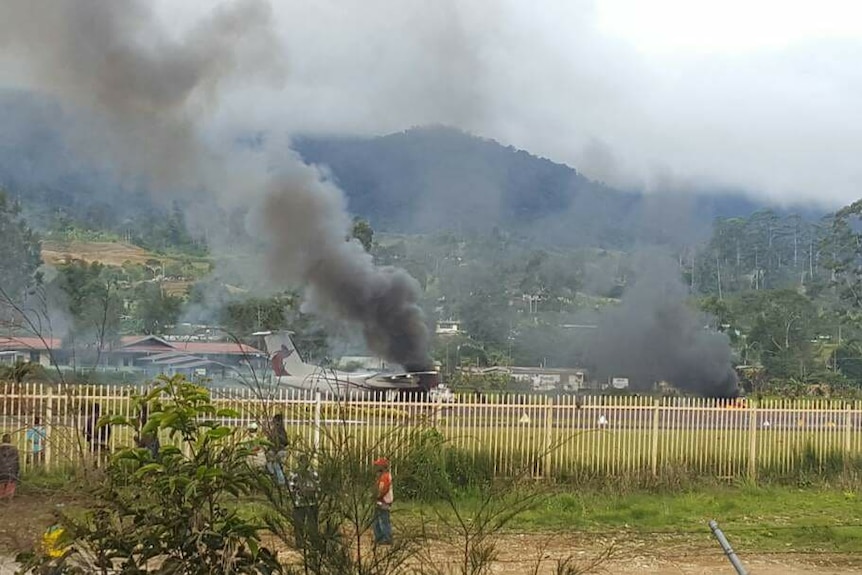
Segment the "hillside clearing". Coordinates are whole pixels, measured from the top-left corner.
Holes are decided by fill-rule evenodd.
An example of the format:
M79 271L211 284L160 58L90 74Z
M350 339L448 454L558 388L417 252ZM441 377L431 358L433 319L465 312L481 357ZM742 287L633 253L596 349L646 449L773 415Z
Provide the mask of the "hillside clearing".
M121 242L104 242L74 241L64 242L43 241L42 246L42 257L45 263L53 265L66 263L72 260L80 260L88 263L97 262L110 266L115 266L119 267L128 262L134 264L144 264L151 260L168 261L173 259L154 254L140 247Z

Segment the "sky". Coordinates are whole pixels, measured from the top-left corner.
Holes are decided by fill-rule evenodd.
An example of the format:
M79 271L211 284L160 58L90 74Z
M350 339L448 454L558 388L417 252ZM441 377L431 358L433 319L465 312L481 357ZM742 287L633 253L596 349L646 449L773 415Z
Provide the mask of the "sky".
M768 0L548 0L537 2L506 0L365 0L361 2L271 0L286 73L280 85L232 85L215 112L216 130L251 129L283 130L289 133L378 135L427 124L452 125L575 167L586 175L616 186L648 190L724 188L746 191L778 203L813 202L835 207L859 198L862 184L862 65L862 2L827 0L804 2ZM213 8L211 0L152 0L164 25L178 35ZM10 81L19 72L0 63L0 78Z

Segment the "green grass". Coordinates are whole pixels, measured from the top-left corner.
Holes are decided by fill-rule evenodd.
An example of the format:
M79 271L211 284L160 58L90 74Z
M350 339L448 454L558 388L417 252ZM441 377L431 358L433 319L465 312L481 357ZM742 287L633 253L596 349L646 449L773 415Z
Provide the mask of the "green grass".
M536 534L559 533L580 538L630 540L663 546L683 545L692 548L715 548L716 544L708 527L708 520L715 519L739 552L795 552L862 553L862 484L848 484L845 488L824 482L802 488L778 485L756 486L744 483L702 483L689 485L682 489L659 488L644 489L618 482L596 487L566 486L544 487L536 505L515 518L506 528L509 532ZM36 517L45 516L58 500L71 497L76 508L84 502L70 475L58 474L29 474L22 483L18 493ZM442 525L441 517L451 517L451 510L442 502L422 503L401 498L395 506L395 522L425 521L433 525ZM468 490L456 501L460 512L466 518L475 513L481 502L475 493ZM240 504L252 515L260 513L262 501L251 497ZM494 505L505 506L507 501L495 501Z
M538 505L515 518L506 528L518 532L561 532L617 538L631 538L698 545L713 545L708 520L715 519L736 548L763 552L778 551L822 551L844 553L862 552L862 500L859 493L823 486L818 488L758 487L744 485L704 486L681 492L652 492L640 490L622 494L602 489L559 491L541 499ZM403 504L407 516L434 517L448 512L443 504L425 505ZM478 499L469 496L458 501L459 508L468 514L478 506Z

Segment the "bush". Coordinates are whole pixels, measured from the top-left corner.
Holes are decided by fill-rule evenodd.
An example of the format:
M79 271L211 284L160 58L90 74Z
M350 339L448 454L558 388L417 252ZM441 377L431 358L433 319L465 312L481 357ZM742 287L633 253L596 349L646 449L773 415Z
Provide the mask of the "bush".
M239 515L236 505L240 497L251 494L260 481L259 474L248 465L255 443L237 432L216 422L215 418L236 416L227 410L216 410L207 390L188 382L181 376L161 377L147 396L135 399L138 409L147 405L150 419L145 424L123 417L103 417L99 424L134 427L140 436L164 432L175 443L162 446L155 454L144 448L125 448L114 455L106 468L102 485L93 490L95 505L81 517L61 516L58 521L64 532L65 551L60 557L40 556L22 557L28 566L57 573L142 572L199 575L214 573L275 573L281 570L274 553L260 545L260 525Z
M480 452L473 455L462 449L450 448L445 451L445 473L452 486L459 489L467 489L491 483L494 477L494 462L489 453Z
M411 435L407 443L405 451L398 460L397 474L399 494L405 498L423 501L429 501L436 500L445 490L449 489L449 480L445 466L446 440L440 432L432 428L423 428Z

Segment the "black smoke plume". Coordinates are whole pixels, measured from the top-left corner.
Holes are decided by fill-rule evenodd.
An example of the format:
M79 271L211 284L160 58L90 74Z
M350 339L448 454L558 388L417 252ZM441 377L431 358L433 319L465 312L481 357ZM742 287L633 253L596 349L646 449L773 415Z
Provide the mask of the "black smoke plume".
M641 253L637 262L634 285L627 289L619 306L607 312L600 321L595 339L590 347L589 358L599 378L627 377L635 389L648 389L656 382L665 381L682 390L704 396L725 397L738 395L738 381L733 367L731 350L727 336L704 328L706 321L687 305L688 291L681 281L677 264L669 258L653 253Z
M280 81L282 70L269 4L263 0L240 0L216 7L210 16L193 27L184 37L174 38L161 28L145 0L9 0L0 11L0 48L23 64L28 84L52 95L68 107L89 112L97 125L77 143L88 160L110 165L119 175L146 176L154 187L169 191L205 187L227 212L249 204L249 234L253 239L264 235L271 240L266 274L277 280L306 286L305 308L336 320L360 323L370 349L388 360L418 370L430 367L427 330L418 303L420 285L403 270L377 267L357 243L347 241L349 221L342 192L293 155L276 157L279 169L270 173L265 162L273 157L270 149L257 155L220 154L202 142L207 113L216 108L224 87L234 80Z
M360 324L367 343L374 352L411 370L425 370L433 367L428 354L429 337L423 313L418 303L421 289L417 281L401 268L375 266L371 257L357 240L345 241L351 226L342 192L332 184L323 180L317 170L298 161L289 162L290 169L281 169L269 182L262 206L262 217L270 239L270 268L276 272L278 279L304 278L306 282L304 309L326 316L346 319Z

